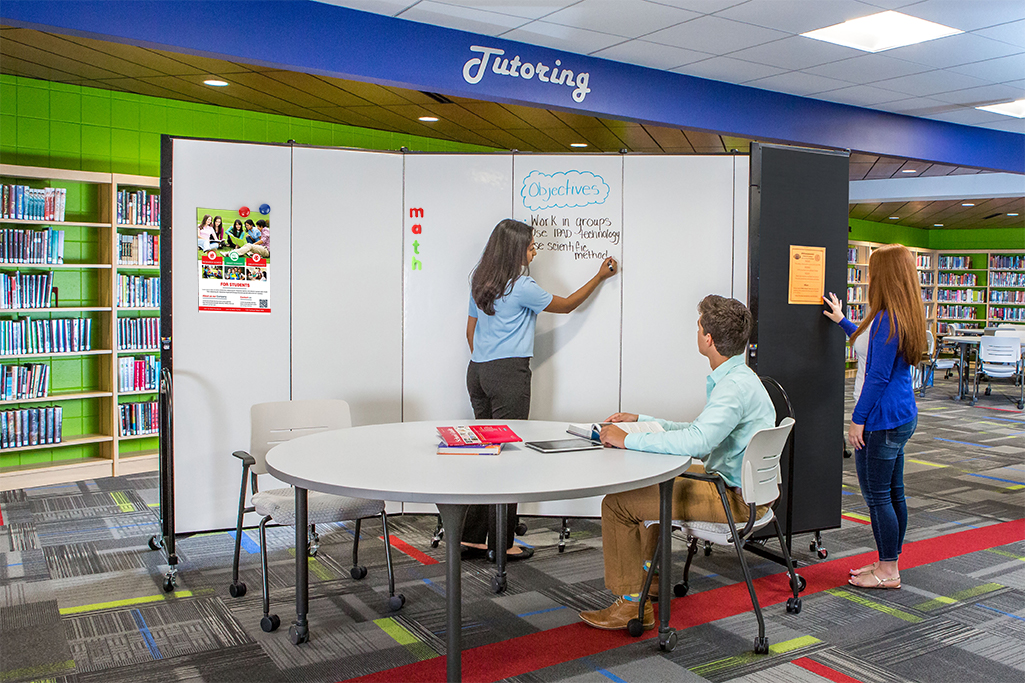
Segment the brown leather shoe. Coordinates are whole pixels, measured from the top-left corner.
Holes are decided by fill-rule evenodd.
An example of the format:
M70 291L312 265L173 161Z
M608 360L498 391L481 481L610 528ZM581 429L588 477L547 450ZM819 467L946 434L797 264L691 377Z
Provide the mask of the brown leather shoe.
M625 600L621 597L617 597L615 602L610 606L601 610L580 612L579 616L584 622L593 627L606 630L613 630L626 629L629 621L638 617L638 603ZM655 627L652 604L647 601L644 606L643 619L642 623L644 630L649 630Z

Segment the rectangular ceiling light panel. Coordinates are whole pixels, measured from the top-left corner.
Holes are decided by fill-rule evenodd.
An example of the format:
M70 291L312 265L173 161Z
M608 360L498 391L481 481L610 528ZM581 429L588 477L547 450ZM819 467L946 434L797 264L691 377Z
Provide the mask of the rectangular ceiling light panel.
M893 11L885 11L801 34L806 37L812 38L873 53L962 33L963 31Z

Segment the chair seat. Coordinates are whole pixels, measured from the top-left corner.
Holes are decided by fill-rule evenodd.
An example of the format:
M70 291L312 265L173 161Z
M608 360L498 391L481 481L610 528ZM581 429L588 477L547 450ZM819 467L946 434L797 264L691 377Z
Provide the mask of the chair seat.
M934 367L941 370L952 369L959 366L959 361L956 359L938 359L934 361Z
M1014 365L1010 365L986 363L981 364L983 373L990 377L999 378L1008 378L1017 376L1018 372L1016 367Z
M359 519L380 515L384 508L384 502L380 500L347 497L308 491L308 524L317 524ZM262 491L253 495L251 500L257 514L261 516L270 516L275 522L285 525L295 525L295 491L292 487Z
M727 545L732 543L732 537L728 523L721 523L697 520L673 520L672 525L674 529L686 532L689 536L721 545ZM765 514L756 520L752 528L752 533L772 522L774 515L772 509L768 508ZM657 524L659 520L650 520L645 522L646 527ZM737 522L737 528L742 531L746 523Z

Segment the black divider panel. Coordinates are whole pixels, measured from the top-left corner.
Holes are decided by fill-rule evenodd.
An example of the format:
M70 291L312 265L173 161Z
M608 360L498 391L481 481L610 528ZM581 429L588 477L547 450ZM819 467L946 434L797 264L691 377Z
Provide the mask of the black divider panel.
M756 144L751 146L749 303L756 322L749 354L749 365L759 374L777 379L789 396L795 415L793 482L788 475L790 468L788 452L784 450L782 494L776 510L784 529L789 518L791 534L839 527L844 425L844 333L822 314L823 306L788 304L789 250L791 245L826 247L826 289L845 299L848 201L848 154Z

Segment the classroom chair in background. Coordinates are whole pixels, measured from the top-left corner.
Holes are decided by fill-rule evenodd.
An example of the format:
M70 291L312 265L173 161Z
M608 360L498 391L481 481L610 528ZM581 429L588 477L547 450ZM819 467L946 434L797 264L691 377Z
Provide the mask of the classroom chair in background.
M262 629L267 632L275 631L280 624L279 616L269 613L269 597L266 525L272 521L285 525L295 525L295 493L292 487L258 492L258 475L266 473L266 453L276 445L289 440L323 431L352 427L348 402L330 399L326 400L287 401L256 404L251 407L251 439L249 451L235 451L232 455L242 461L242 473L232 572L232 582L228 591L233 598L246 595L246 584L239 580L238 573L244 514L253 511L262 517L259 526L262 576L263 608ZM405 602L403 595L395 593L388 526L383 501L341 496L308 491L308 545L306 549L295 548L315 557L319 546L319 536L316 531L316 524L355 520L351 575L356 580L364 578L368 570L358 562L361 519L380 516L382 523L389 583L389 609L399 610ZM245 506L248 478L252 492L251 506Z
M973 395L969 405L977 404L980 379L984 378L988 382L984 395L991 395L991 379L1012 379L1019 388L1019 398L1016 404L1019 410L1025 409L1025 377L1021 349L1021 340L1016 330L1008 330L1006 334L999 334L999 330L994 336L983 336L980 341L979 360L976 366Z
M727 519L726 524L692 520L673 520L673 529L684 531L689 541L689 549L684 571L683 581L673 586L676 597L684 597L689 589L688 581L691 562L696 554L699 540L722 545L733 545L738 555L758 623L758 634L754 644L755 654L767 654L769 646L765 633L764 620L743 551L745 540L761 529L772 523L786 563L793 595L786 603L786 612L798 614L802 606L799 593L805 586L805 580L797 575L779 524L771 507L758 519L755 515L756 506L772 504L779 496L781 477L779 461L794 424L793 418L785 417L777 427L760 430L754 434L744 454L741 491L744 500L749 506L749 519L743 529L737 530L728 501L725 482L720 476L685 472L680 477L715 482ZM638 638L643 632L643 610L662 549L657 544L639 601L638 618L629 622L628 632ZM645 521L646 526L658 524L658 520Z

